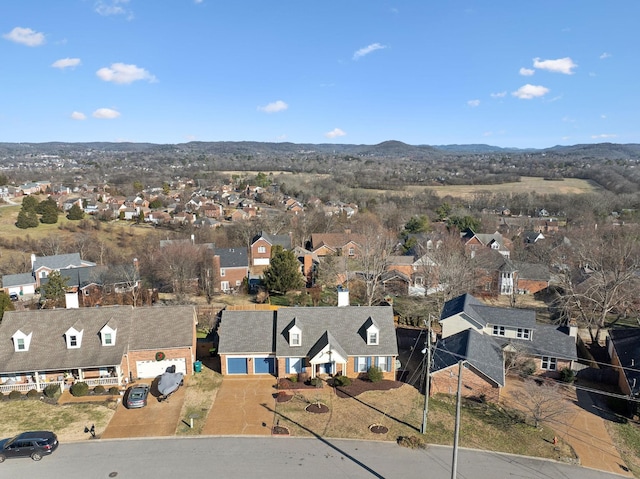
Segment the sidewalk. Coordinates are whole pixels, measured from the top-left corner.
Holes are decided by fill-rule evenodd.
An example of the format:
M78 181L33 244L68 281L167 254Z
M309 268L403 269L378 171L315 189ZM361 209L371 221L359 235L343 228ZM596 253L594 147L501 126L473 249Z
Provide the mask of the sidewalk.
M547 425L555 431L560 439L571 445L578 457L582 466L628 477L633 477L614 445L605 425L605 419L599 416L600 411L596 407L588 393L582 391L577 395L575 389L569 387L567 394L568 411L565 415L546 421ZM522 384L519 380L508 379L502 393L502 401L511 407L518 408L518 404L514 399L513 394Z

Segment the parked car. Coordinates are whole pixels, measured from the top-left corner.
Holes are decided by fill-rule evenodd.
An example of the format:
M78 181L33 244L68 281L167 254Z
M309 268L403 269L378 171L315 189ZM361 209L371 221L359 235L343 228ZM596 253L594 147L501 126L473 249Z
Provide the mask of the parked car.
M138 384L132 386L128 388L125 396L125 404L128 409L139 408L145 407L147 404L147 400L150 388L150 386L146 384Z
M12 438L7 438L0 441L0 463L4 462L4 459L18 457L31 457L34 461L38 461L44 456L53 453L58 446L57 436L53 432L47 431L32 431L28 432L24 432Z
M11 301L18 301L19 299L19 295L16 293L10 293L10 295L9 296Z
M165 371L158 379L158 390L160 394L159 401L165 400L184 383L184 374L181 372L176 372L175 364L167 367Z

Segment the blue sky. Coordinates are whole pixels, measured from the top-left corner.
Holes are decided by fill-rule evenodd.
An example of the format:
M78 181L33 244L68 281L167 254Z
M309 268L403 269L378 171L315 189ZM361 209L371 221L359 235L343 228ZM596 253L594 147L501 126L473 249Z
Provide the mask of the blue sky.
M394 139L415 145L432 145L484 143L504 147L537 148L584 143L640 143L640 63L637 52L640 41L640 1L636 0L500 0L434 1L322 0L1 0L0 5L0 142L91 141L124 141L166 143L197 141L243 141L372 144Z

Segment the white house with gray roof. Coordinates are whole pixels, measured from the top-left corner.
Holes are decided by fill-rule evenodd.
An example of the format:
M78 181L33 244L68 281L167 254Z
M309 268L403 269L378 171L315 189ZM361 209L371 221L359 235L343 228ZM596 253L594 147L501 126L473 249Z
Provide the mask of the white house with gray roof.
M223 311L219 331L220 341L219 345L222 373L232 375L271 374L280 377L303 375L310 378L326 374L356 377L365 374L371 366L378 366L386 379L395 379L395 362L398 352L392 307L386 306L360 307L343 306L339 307L303 307L281 308L276 311Z

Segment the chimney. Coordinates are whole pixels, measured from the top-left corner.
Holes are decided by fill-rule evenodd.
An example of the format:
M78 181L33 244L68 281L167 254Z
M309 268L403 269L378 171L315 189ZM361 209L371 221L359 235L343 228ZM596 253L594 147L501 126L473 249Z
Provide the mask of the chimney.
M79 302L78 295L79 294L71 292L73 293L65 293L65 303L66 309L75 309L79 308Z
M571 319L568 324L569 330L569 336L577 339L578 329L577 323L575 319Z
M191 240L192 244L195 244L195 235L193 234L191 234Z
M32 253L31 256L31 260L32 272L33 270L36 259L36 255Z
M338 286L338 302L337 306L342 307L349 306L349 290L346 288L341 287L343 286Z

